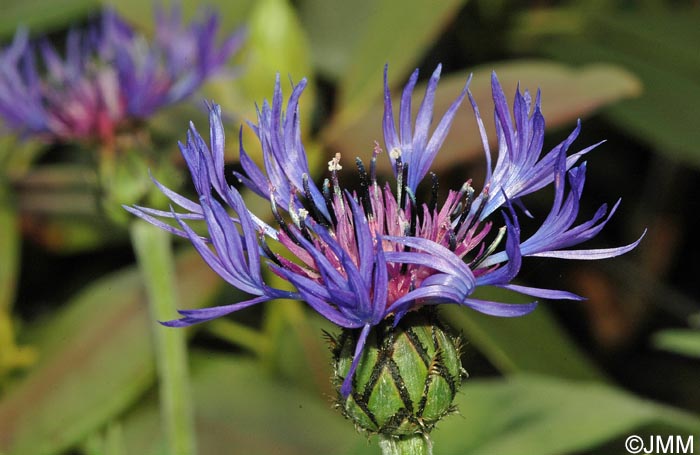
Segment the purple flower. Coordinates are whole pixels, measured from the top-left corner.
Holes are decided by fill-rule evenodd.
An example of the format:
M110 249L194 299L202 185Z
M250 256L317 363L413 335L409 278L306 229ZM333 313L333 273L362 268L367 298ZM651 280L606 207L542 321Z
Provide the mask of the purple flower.
M155 36L150 40L136 32L113 11L106 9L94 26L82 31L72 30L68 32L64 52L59 53L45 39L36 44L29 43L27 29L19 28L10 47L0 51L0 116L10 128L24 135L36 135L52 140L92 140L111 141L117 129L127 122L145 119L163 107L180 101L192 94L210 77L221 70L230 56L240 47L243 37L241 31L231 35L217 45L218 16L210 11L201 22L183 23L179 7L175 7L170 11L156 10Z
M467 86L441 119L431 135L433 99L440 73L439 66L428 83L425 97L412 126L410 99L418 74L411 75L400 104L398 134L385 75L385 112L383 124L385 140L396 178L396 186L379 183L374 168L381 150L377 144L367 167L358 157L356 163L361 184L351 192L340 185L341 156L337 155L328 162L329 178L318 188L311 179L300 132L298 102L307 81L303 80L294 87L285 111L278 77L271 106L267 101L258 112L257 124L250 125L262 144L264 171L257 167L241 146L240 153L243 172L235 176L254 192L270 201L276 224L270 227L247 210L237 189L227 183L224 173L224 135L219 106L213 105L210 112L210 144L206 143L192 124L180 148L190 170L199 199L196 203L154 182L184 213L134 206L125 209L166 230L189 239L209 265L234 286L254 296L251 300L215 308L182 311L183 318L165 323L170 326L184 326L216 318L259 302L282 297L304 300L319 313L340 327L361 329L353 364L341 390L345 396L350 392L352 376L370 328L392 314L396 324L404 314L423 305L454 303L494 316L509 317L525 315L535 308L536 302L520 305L480 300L471 296L478 286L500 286L531 296L555 299L582 299L569 292L528 287L511 283L520 271L522 256L598 259L617 256L633 249L642 238L624 247L594 250L563 250L596 236L611 216L604 205L589 221L575 226L585 175L585 164L575 164L591 147L567 156L568 149L579 131L542 156L544 127L539 93L533 107L529 94L517 92L513 107L513 122L502 90L494 73L492 81L499 149L496 164L492 167L484 124ZM440 206L437 202L437 182L433 175L431 200L424 204L415 198L416 189L426 175L465 94L470 98L488 157L488 172L484 190L477 194L469 181L449 192ZM554 182L555 198L550 213L531 237L522 239L516 208L522 206L518 198ZM272 271L293 285L293 292L268 287L261 274L261 258ZM205 220L209 236L201 237L188 226L187 220ZM267 242L275 242L289 253L274 253ZM175 219L175 226L160 220Z

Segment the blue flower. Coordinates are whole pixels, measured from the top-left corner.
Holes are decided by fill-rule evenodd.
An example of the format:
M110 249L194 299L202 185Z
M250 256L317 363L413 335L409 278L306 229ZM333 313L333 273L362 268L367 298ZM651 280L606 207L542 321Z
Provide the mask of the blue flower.
M535 308L536 302L520 305L480 300L471 296L478 286L501 286L531 296L555 299L582 299L570 292L514 285L524 256L594 259L618 256L635 248L641 239L623 247L593 250L564 250L596 236L618 206L607 215L605 205L588 221L575 226L585 174L585 164L575 165L593 146L566 156L579 127L562 143L542 156L544 128L539 92L533 108L529 94L516 92L512 119L502 90L494 73L492 83L499 148L493 169L483 120L467 86L439 121L432 134L433 100L440 73L439 66L428 83L424 99L412 126L411 96L419 73L412 74L401 98L397 134L385 69L385 109L383 123L386 148L395 172L396 187L379 183L374 169L381 149L376 145L367 167L357 158L360 186L351 192L340 185L341 156L335 155L328 163L329 176L320 188L311 180L299 123L299 100L307 81L294 86L285 110L278 76L271 105L266 100L257 114L257 123L250 125L263 146L264 172L239 148L243 172L235 175L245 186L269 201L276 222L273 227L248 211L237 189L226 181L224 170L224 133L219 106L210 106L210 141L208 145L192 124L181 149L200 200L192 201L155 182L159 189L185 212L165 211L137 206L125 208L134 214L192 242L207 263L232 285L254 296L251 300L214 308L182 311L183 318L165 323L170 326L184 326L213 319L260 302L278 298L300 299L338 326L361 329L353 363L340 391L346 396L350 392L351 379L370 329L392 314L396 324L404 314L423 305L450 303L462 305L493 316L509 317L525 315ZM471 102L487 155L487 177L483 191L477 194L468 181L448 194L439 207L435 180L431 202L422 204L415 197L416 188L426 176L465 95ZM551 212L532 236L522 239L516 208L523 207L518 198L554 183L555 196ZM261 274L261 262L293 286L292 292L269 287ZM209 236L201 237L188 226L187 220L205 220ZM275 254L267 242L275 242L288 253Z
M156 13L155 36L151 41L136 32L113 11L107 8L92 27L82 31L72 30L68 32L63 58L45 39L36 44L30 43L26 29L18 29L12 44L0 52L0 116L10 128L23 135L37 135L50 140L86 140L99 139L104 142L112 140L117 129L127 122L146 119L161 108L180 101L192 94L210 77L221 70L230 56L240 47L244 35L240 32L231 35L217 45L218 16L210 11L202 21L185 25L178 7L168 11L158 9Z

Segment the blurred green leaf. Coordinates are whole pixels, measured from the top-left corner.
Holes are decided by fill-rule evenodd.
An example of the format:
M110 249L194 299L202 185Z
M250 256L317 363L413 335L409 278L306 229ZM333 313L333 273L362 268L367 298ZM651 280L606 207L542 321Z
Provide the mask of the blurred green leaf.
M41 454L56 454L75 444L127 408L154 382L153 352L150 325L158 323L149 317L143 288L137 270L130 268L99 280L82 292L59 313L44 323L39 323L28 333L30 342L40 351L41 357L37 365L24 380L6 394L0 402L0 451L12 455ZM221 280L193 252L181 256L177 261L179 294L189 307L204 305L215 293Z
M304 0L300 5L300 13L310 35L315 62L319 68L327 74L339 79L339 102L340 110L335 121L343 125L360 119L369 105L374 101L381 98L382 71L386 63L390 65L389 84L393 86L418 64L421 57L467 0L447 0L439 2L430 2L422 0L410 0L399 2L389 0L352 2L326 2L322 0Z
M569 379L592 380L603 380L602 373L574 343L557 323L551 313L545 305L541 305L533 312L525 316L517 318L499 318L486 315L456 305L443 305L440 312L451 325L462 332L467 343L473 345L482 353L501 371L507 373L534 373ZM498 288L478 290L478 298L489 300L519 303L531 302L531 299ZM469 371L469 364L464 367Z
M256 4L256 0L239 0L234 2L226 0L208 0L205 7L200 0L187 0L163 2L155 2L136 0L122 0L118 2L114 2L107 0L101 0L102 4L112 7L131 23L136 25L150 34L154 28L154 10L156 6L166 4L180 4L185 18L195 18L209 7L218 12L219 22L224 33L229 33L244 23L252 7Z
M265 338L271 341L268 345L270 349L261 357L262 365L271 376L285 379L299 386L326 396L330 396L334 393L330 386L331 371L330 351L323 335L323 330L333 332L338 328L321 317L315 316L305 308L301 302L295 301L270 302L266 307L264 325Z
M15 370L30 367L36 360L38 352L30 346L17 346L15 339L16 325L12 318L12 314L5 310L0 310L0 393L4 389L6 380L11 378L10 374Z
M312 78L311 58L308 39L294 9L287 0L260 0L252 10L247 22L248 36L242 54L243 63L242 76L232 83L241 87L249 98L258 102L264 98L272 99L272 90L275 76L279 73L283 86L288 87L287 79L297 82L304 77ZM246 106L246 111L254 108ZM307 101L311 95L307 92Z
M24 214L23 219L23 230L26 236L36 243L50 251L65 254L70 254L93 251L104 246L121 244L126 237L123 232L115 228L113 224L100 217L62 216L48 216L32 214Z
M374 0L358 0L353 2L320 0L301 0L297 2L300 20L308 34L311 48L314 66L321 74L336 79L340 79L351 62L351 53L353 48L359 41L372 13L372 9L378 3Z
M695 434L700 426L700 418L678 410L635 397L619 389L600 384L569 381L533 375L519 375L497 380L467 380L456 400L461 416L447 417L433 433L436 453L471 455L555 454L574 453L590 450L649 426L671 427L674 432L686 435ZM618 453L623 453L624 447L621 439Z
M46 149L45 145L39 140L35 138L19 138L11 134L0 134L0 168L2 171L2 178L16 179L23 175L42 152Z
M99 4L99 0L53 0L49 2L42 0L2 0L2 13L0 17L0 37L9 37L13 35L19 24L28 27L34 31L44 31L56 29L80 19Z
M0 312L9 312L13 302L17 283L20 257L19 253L21 238L19 234L19 221L16 211L16 204L14 198L2 177L0 177Z
M86 455L128 455L125 449L122 428L120 422L110 422L107 426L106 430L97 432L90 436L82 445L82 452Z
M700 12L696 10L689 11L645 13L622 13L590 16L581 33L569 38L542 39L538 49L547 54L572 63L599 62L613 62L623 66L636 74L641 80L645 89L642 97L623 102L605 111L612 121L629 133L652 145L658 152L685 163L700 167L700 153L697 146L700 141L700 128L697 128L696 116L697 107L700 103L700 55L697 51L697 44L700 40Z
M464 4L467 0L453 0L434 3L419 0L400 3L388 1L363 0L352 2L316 0L300 0L299 13L311 40L315 66L324 74L334 79L343 79L345 84L353 84L347 71L353 71L355 75L374 73L388 61L396 73L391 81L399 80L412 65L417 65L423 53L434 41L436 37ZM367 64L367 69L358 67ZM411 33L400 33L408 29Z
M521 90L528 89L534 94L538 88L542 90L542 109L547 122L547 128L554 128L571 123L580 117L588 115L599 108L639 93L640 87L638 79L628 72L614 65L597 65L593 64L578 68L542 60L525 60L490 64L443 77L436 92L434 118L435 125L463 88L471 71L474 75L470 88L477 102L492 142L496 140L493 126L493 104L491 92L491 72L495 70L507 97L511 99L519 82ZM483 149L473 112L466 100L455 117L452 128L432 166L433 170L447 169L458 163L469 161L483 156ZM324 137L331 149L354 156L361 150L371 150L374 140L382 142L383 101L367 109L358 121L346 126L333 123ZM418 106L424 94L425 84L421 84L414 92L413 105ZM378 95L382 89L381 78L377 77L374 85ZM396 107L402 93L395 90L393 98ZM377 161L388 171L388 160L381 159ZM397 116L397 106L394 111Z
M199 455L216 455L234 452L249 455L264 455L274 453L289 455L326 454L378 454L379 450L354 430L353 425L332 408L331 403L318 394L308 394L281 380L271 378L257 363L242 357L226 357L208 352L201 352L193 354L193 390L196 412L199 447ZM161 453L159 438L153 436L158 434L157 407L151 402L138 408L125 419L123 426L127 449L126 453L147 455Z
M653 338L653 344L659 349L668 351L693 357L700 358L700 331L688 329L670 329L656 333Z
M96 174L91 167L77 164L53 164L37 166L25 172L13 181L23 233L26 237L50 250L65 253L91 250L98 246L116 242L124 238L124 233L102 216L99 206Z

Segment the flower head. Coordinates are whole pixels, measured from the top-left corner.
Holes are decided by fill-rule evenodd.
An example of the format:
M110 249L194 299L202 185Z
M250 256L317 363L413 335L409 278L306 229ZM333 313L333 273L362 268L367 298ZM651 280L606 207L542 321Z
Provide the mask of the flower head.
M440 73L439 66L429 82L413 126L410 99L418 75L417 70L410 78L400 103L398 133L385 76L385 111L383 125L386 148L395 173L395 186L380 183L374 168L383 151L376 144L367 167L359 157L356 161L361 186L351 191L340 184L341 156L335 155L328 163L329 176L319 188L311 179L300 131L298 105L306 80L294 86L285 111L278 77L272 103L263 102L256 124L250 125L262 144L264 171L254 164L241 145L240 155L243 172L235 175L251 190L270 201L276 225L268 225L247 210L237 189L227 183L224 173L224 136L219 106L211 105L209 146L191 124L186 143L179 145L190 170L199 199L196 203L154 182L186 214L141 207L126 207L130 212L177 235L189 238L207 263L232 285L254 296L251 300L214 308L182 311L183 318L164 323L171 326L183 326L212 319L263 301L284 297L304 300L319 313L342 328L361 328L353 363L342 386L343 395L350 393L351 379L370 329L393 314L395 325L408 312L422 306L445 303L459 304L493 316L510 317L528 314L537 303L518 305L480 300L471 296L478 286L501 286L531 296L556 299L581 299L565 291L533 288L511 283L520 271L522 255L586 259L613 257L634 249L641 239L624 247L593 250L563 250L596 236L615 210L601 207L591 220L574 226L585 177L585 163L577 166L578 159L593 147L566 156L579 128L552 150L542 155L544 124L538 94L534 103L528 93L516 92L512 117L495 73L492 80L499 148L493 169L484 124L467 86L431 132L434 96ZM426 204L416 199L416 188L423 181L465 95L471 102L487 155L488 171L484 189L477 193L469 180L438 204L436 177L432 177L432 198ZM516 207L520 197L554 182L555 196L550 214L531 237L522 239ZM267 286L261 273L261 258L271 270L294 286L291 292ZM186 222L203 218L208 228L209 237L199 237ZM277 255L267 243L276 242L288 252ZM174 227L159 218L173 218L177 223ZM236 213L228 214L225 204Z
M156 13L155 36L151 41L135 31L112 10L106 9L92 27L84 31L72 30L68 33L63 57L47 40L30 44L27 29L18 30L11 45L0 52L0 116L9 127L23 134L37 135L55 140L111 139L119 126L130 120L142 120L163 107L182 100L194 92L208 78L221 69L230 56L240 46L243 37L241 32L228 36L221 44L217 44L218 22L216 14L210 12L201 22L183 23L179 8L175 7L170 11L159 9Z

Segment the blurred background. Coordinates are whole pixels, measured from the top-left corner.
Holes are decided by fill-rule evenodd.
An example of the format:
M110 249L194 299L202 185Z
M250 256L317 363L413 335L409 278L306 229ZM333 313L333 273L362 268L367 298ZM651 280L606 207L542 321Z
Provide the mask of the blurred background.
M389 82L395 96L416 67L423 83L440 62L444 73L437 92L435 116L441 116L473 72L472 89L491 135L490 74L495 69L510 100L518 83L533 94L540 88L547 125L546 150L561 142L582 118L582 131L572 150L607 140L588 156L588 180L580 213L587 220L602 203L623 203L602 233L585 247L611 247L630 243L649 229L637 250L616 259L590 262L526 259L519 279L526 284L572 291L589 298L582 302L542 302L536 312L515 320L491 318L462 308L442 307L441 316L465 338L463 362L470 375L457 399L460 413L445 419L433 433L437 454L623 454L627 435L695 435L696 450L700 450L700 293L698 260L700 135L700 5L696 0L440 1L219 0L207 2L182 1L183 16L190 18L207 9L218 12L222 35L244 26L248 38L221 73L186 100L160 110L138 127L150 136L149 158L125 166L115 182L123 192L101 187L94 149L25 135L0 125L0 454L168 454L158 393L153 331L161 329L150 315L124 217L105 206L145 201L167 211L167 202L150 196L149 171L186 189L188 177L177 147L192 119L206 138L206 99L222 104L228 130L227 157L231 170L238 169L238 128L248 120L255 120L255 104L271 98L276 73L280 72L286 97L291 90L285 79L310 81L301 102L305 146L318 181L332 155L368 157L381 136L383 64L389 63ZM254 307L187 330L192 395L199 454L379 454L375 441L359 433L334 409L329 350L321 332L338 330L300 303L285 301ZM104 5L97 0L1 0L0 41L9 46L19 25L61 49L69 29L90 26ZM471 176L479 189L485 173L483 151L471 109L463 104L433 170L440 175L441 188L455 188ZM243 299L206 266L189 243L173 237L179 307L190 308L230 303ZM149 1L123 0L113 8L146 36L154 32L153 6ZM525 201L535 215L546 216L553 193L545 191ZM269 213L268 203L244 193L259 215ZM245 149L257 157L253 132L244 128ZM517 301L518 296L487 296ZM352 170L342 177L352 183Z

